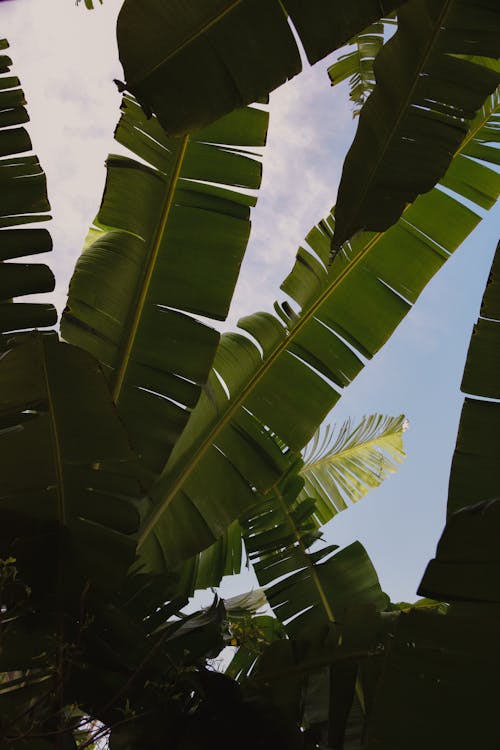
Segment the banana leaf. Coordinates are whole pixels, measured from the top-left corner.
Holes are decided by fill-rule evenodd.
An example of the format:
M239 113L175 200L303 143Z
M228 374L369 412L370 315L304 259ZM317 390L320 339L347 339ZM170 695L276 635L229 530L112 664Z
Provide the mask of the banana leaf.
M36 156L32 154L32 144L27 131L23 126L29 119L25 106L26 101L18 78L9 74L12 62L9 56L1 53L9 47L7 40L0 39L0 260L0 333L28 328L53 325L57 320L57 314L53 305L46 303L11 303L15 297L52 291L55 285L54 276L46 264L9 262L15 259L52 251L52 241L49 232L42 228L18 228L22 225L49 220L50 205L47 196L45 175Z
M481 61L479 56L495 58L500 56L500 10L495 0L411 0L399 10L397 32L384 47L374 65L377 84L360 117L357 134L345 161L338 193L333 248L337 249L347 239L360 230L384 231L398 219L404 210L419 194L426 193L441 179L467 135L468 122L473 119L488 95L492 94L500 82L500 67L492 61ZM464 58L474 54L474 61Z
M384 233L363 233L346 245L331 266L327 265L334 224L333 213L309 232L293 269L281 287L297 304L298 312L288 302L275 306L276 314L259 313L239 321L240 328L247 334L223 334L207 386L152 493L154 511L142 527L138 545L142 560L153 569L162 570L166 559L179 560L211 545L232 521L255 503L257 494L267 492L291 466L348 384L385 342L413 305L426 284L481 220L466 204L472 198L479 206L492 205L500 192L500 177L493 169L470 158L468 154L479 148L493 166L498 162L498 150L485 147L497 128L499 100L496 93L477 117L461 152L452 164L453 195L436 188L416 201L393 228Z
M134 474L136 458L110 399L106 383L98 365L87 353L59 341L56 334L32 332L13 336L3 341L0 371L0 435L2 442L2 473L0 483L0 508L2 544L5 552L17 559L25 580L30 586L47 572L45 562L67 567L99 589L116 589L123 581L135 554L135 533L146 510L140 486ZM67 572L71 595L80 595L71 589L75 579ZM49 588L60 584L54 579L44 587L48 598ZM46 551L39 560L35 551L40 545Z
M118 19L117 31L120 59L122 63L126 82L123 86L134 95L147 111L155 112L168 134L178 135L198 129L236 108L264 98L271 91L300 72L302 66L298 47L295 41L291 24L299 36L309 62L314 63L345 43L371 23L401 5L401 0L365 0L361 3L348 4L321 0L306 3L296 0L193 0L188 5L170 0L125 0Z
M500 309L498 292L500 280L500 244L496 251L482 302L480 313L471 337L461 388L467 394L463 405L450 474L448 498L448 516L474 502L487 501L500 496L500 468L498 458L498 437L500 426L500 391L498 374L500 362Z
M127 95L122 103L122 115L115 134L116 139L142 161L122 156L109 156L107 179L102 203L87 245L75 268L60 331L66 340L87 349L103 364L114 400L140 454L147 484L159 472L183 429L206 381L219 340L219 333L198 317L222 320L226 316L249 235L250 206L255 204L254 190L261 184L261 163L249 149L265 144L268 114L260 108L240 109L212 126L184 139L167 138L156 118L147 119L135 101Z

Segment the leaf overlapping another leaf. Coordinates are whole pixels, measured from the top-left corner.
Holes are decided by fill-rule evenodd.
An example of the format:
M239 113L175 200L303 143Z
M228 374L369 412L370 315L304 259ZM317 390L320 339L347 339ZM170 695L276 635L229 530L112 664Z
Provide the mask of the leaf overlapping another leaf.
M407 205L420 194L428 191L444 174L466 135L469 125L486 98L500 84L500 72L491 62L464 58L471 55L495 58L500 56L500 11L496 0L410 0L398 13L398 31L384 47L375 63L376 86L361 114L357 134L345 161L337 201L335 234L332 247L337 248L358 230L384 231L397 220Z
M343 44L369 24L401 5L401 0L366 0L362 3L343 4L322 0L305 3L299 0L193 0L188 4L158 0L125 0L118 21L118 45L128 90L135 95L148 111L153 111L170 134L183 134L205 125L237 107L260 100L277 87L301 71L300 54L289 23L290 18L300 38L309 62L313 63ZM203 71L204 86L199 85L199 71Z
M496 126L499 101L496 93L479 113L452 167L459 162L461 179L454 182L454 196L438 188L418 198L394 227L384 233L363 233L351 240L329 268L328 261L334 222L333 213L311 230L297 255L297 262L281 287L300 308L296 314L289 304L275 305L276 315L261 312L240 321L241 328L249 335L223 334L207 386L161 477L152 490L155 509L140 533L139 550L152 567L165 565L162 555L183 556L182 543L193 553L216 540L227 524L256 502L255 492L266 492L298 458L297 452L308 442L345 387L382 346L416 300L427 283L481 219L464 204L463 198L470 200L479 168L484 178L475 199L479 206L492 205L500 191L500 176L485 164L478 164L467 155L480 146ZM492 164L499 156L494 148L486 153ZM282 442L280 452L270 432Z
M349 97L353 105L353 117L359 115L363 105L375 86L374 61L382 48L384 43L384 25L390 21L387 19L383 19L369 26L348 43L356 45L354 49L341 56L335 63L328 68L328 73L332 86L336 85L349 78L349 84L350 90Z
M253 193L261 181L261 163L248 149L265 144L268 114L257 107L239 110L210 127L184 139L167 138L155 117L148 120L132 97L125 97L115 139L144 161L110 155L105 192L90 244L79 259L70 287L68 302L61 324L64 338L89 350L102 363L121 414L141 454L148 482L160 471L196 403L211 366L220 335L195 316L225 319L250 231L250 207L256 203Z

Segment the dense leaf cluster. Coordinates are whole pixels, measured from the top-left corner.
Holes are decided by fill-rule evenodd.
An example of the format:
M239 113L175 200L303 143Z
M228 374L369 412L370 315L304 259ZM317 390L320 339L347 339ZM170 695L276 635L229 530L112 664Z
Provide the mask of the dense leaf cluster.
M367 416L356 428L316 431L345 388L386 342L426 285L481 220L475 208L489 209L500 195L499 154L500 11L496 0L428 0L346 3L261 0L125 0L117 23L125 92L115 137L129 155L109 155L103 199L74 272L59 334L52 329L57 316L51 303L20 302L15 298L52 291L55 279L47 265L22 259L52 250L51 234L38 224L50 218L45 175L31 149L24 96L6 53L0 56L0 599L0 745L8 750L68 750L109 747L113 750L194 750L217 746L343 750L495 746L500 589L498 576L499 486L498 450L499 254L494 262L464 372L465 401L451 473L447 524L414 603L392 603L359 541L343 549L321 543L321 525L378 486L403 458L404 417ZM301 70L293 26L311 63L352 39L358 51L332 67L333 78L355 74L352 99L362 105L357 136L345 162L337 206L309 232L282 287L287 300L240 320L238 332L219 335L209 323L227 315L250 231L250 215L262 177L259 150L265 145L268 117L264 102L269 92ZM212 587L241 568L242 543L263 590L186 615L185 606L195 590ZM237 649L224 675L212 666L227 644ZM398 29L384 46L382 19L397 10Z

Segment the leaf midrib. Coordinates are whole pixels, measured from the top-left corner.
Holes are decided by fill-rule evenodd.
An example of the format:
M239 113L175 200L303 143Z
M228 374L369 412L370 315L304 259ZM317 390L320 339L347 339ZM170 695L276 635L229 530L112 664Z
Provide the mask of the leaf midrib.
M299 549L303 556L311 575L312 581L318 592L320 600L326 615L329 622L334 623L335 619L332 611L329 602L314 565L311 560L299 531L288 511L288 509L282 494L278 488L275 488L274 492L276 496L290 528L298 544Z
M174 57L213 27L234 10L244 1L242 0L233 0L226 8L213 16L202 24L194 31L180 42L164 57L157 63L136 76L128 82L128 87L133 88L142 83Z
M139 536L137 549L139 550L153 531L158 521L186 480L197 467L199 462L203 457L217 437L228 424L254 388L262 379L273 364L290 345L301 331L310 321L321 306L340 285L349 274L353 271L386 233L382 232L373 234L366 246L333 282L325 288L315 303L303 313L303 315L285 338L279 343L274 351L270 353L269 357L254 374L239 396L230 406L222 418L212 429L193 454L188 464L179 474L170 487L165 497L147 523ZM500 98L493 109L485 114L478 125L474 130L474 137L486 124L500 106ZM464 150L471 139L465 139L454 154L454 158Z
M161 245L167 226L187 147L190 137L186 135L182 139L172 175L169 183L165 201L152 245L147 266L135 308L133 317L125 344L122 348L122 355L119 367L115 370L116 374L113 385L112 398L115 403L119 401L128 367L132 356L132 352L143 313Z
M50 424L50 431L55 473L58 517L61 526L66 526L66 503L62 454L56 417L53 398L48 373L46 357L46 351L42 337L40 334L38 341L41 355L44 383L47 396L48 413Z

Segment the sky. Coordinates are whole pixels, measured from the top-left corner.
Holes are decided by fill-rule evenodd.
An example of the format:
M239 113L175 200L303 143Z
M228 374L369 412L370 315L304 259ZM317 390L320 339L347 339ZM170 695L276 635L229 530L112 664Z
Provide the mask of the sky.
M383 349L348 388L328 420L340 424L347 416L356 421L367 413L406 414L411 424L405 435L406 461L396 474L356 505L336 517L325 529L326 541L344 546L358 538L366 547L378 572L382 587L395 600L413 601L427 561L432 557L444 523L449 472L463 397L459 389L468 344L499 232L500 209L496 207L426 288L413 309ZM54 300L60 311L64 305L69 277L100 202L105 178L104 162L108 152L123 152L111 137L118 118L120 96L112 80L124 78L117 57L114 27L121 0L107 0L92 12L71 0L13 0L0 5L1 35L9 39L14 73L19 76L28 101L31 122L28 127L36 152L47 175L53 218L50 229L54 240L54 252L48 261L58 280ZM264 154L263 184L253 219L252 235L234 297L229 322L258 309L270 309L275 298L282 299L278 286L291 268L297 248L311 226L328 213L335 200L343 159L356 130L345 85L331 90L326 70L337 54L308 69L271 96L270 132ZM256 585L251 576L224 584L223 595L232 595Z

